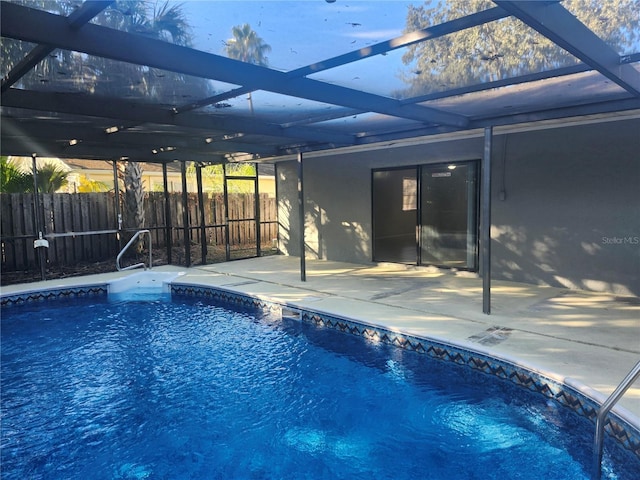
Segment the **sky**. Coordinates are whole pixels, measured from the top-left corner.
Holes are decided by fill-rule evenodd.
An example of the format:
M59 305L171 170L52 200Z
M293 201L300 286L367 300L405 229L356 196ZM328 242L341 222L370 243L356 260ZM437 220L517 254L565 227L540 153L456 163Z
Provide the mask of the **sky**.
M215 54L224 55L224 42L232 37L231 30L233 26L248 23L272 49L268 56L270 68L287 71L399 36L404 29L408 4L424 2L357 0L336 0L333 4L322 0L307 0L285 1L276 0L248 1L244 0L222 1L191 0L183 2L183 8L193 28L195 48ZM402 52L398 51L358 62L354 65L342 67L317 74L311 78L359 88L366 82L369 86L366 90L381 94L388 94L393 90L405 86L398 78Z

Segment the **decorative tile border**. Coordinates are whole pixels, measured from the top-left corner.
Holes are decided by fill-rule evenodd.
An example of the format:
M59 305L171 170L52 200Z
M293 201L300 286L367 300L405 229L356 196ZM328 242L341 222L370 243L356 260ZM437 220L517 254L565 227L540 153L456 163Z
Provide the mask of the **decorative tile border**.
M277 313L281 312L282 305L272 302L245 295L238 294L227 290L209 287L204 287L178 283L170 283L171 294L206 298L218 302L222 302L241 307L250 308Z
M432 358L466 366L478 371L509 381L520 387L541 395L566 407L578 415L587 418L595 425L599 405L592 399L569 386L507 361L455 346L428 339L390 331L383 328L368 325L352 320L316 312L302 311L302 321L307 321L323 328L330 328L362 337L367 340L387 344L428 356ZM640 459L640 429L610 412L605 423L605 431L624 447Z
M25 292L18 294L0 296L0 307L8 307L55 300L83 297L106 297L108 290L108 284L101 284L88 286L70 287L46 290Z
M253 308L276 313L310 323L320 328L329 328L361 337L368 341L385 344L426 355L432 358L465 366L510 382L520 387L550 399L569 409L575 414L589 419L594 425L599 406L594 400L570 386L513 363L481 353L434 340L391 331L384 328L337 316L268 301L211 287L203 287L179 284L171 284L172 294L202 297L237 306ZM611 412L608 416L605 425L605 431L622 446L640 459L640 429Z

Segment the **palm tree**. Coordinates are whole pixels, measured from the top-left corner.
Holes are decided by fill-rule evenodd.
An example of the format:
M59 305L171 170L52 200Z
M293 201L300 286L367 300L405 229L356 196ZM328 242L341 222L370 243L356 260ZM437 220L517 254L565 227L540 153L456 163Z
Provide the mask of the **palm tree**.
M15 86L22 88L36 88L40 90L56 90L68 81L69 65L73 63L73 53L69 51L56 49L34 66L32 71L20 78ZM3 37L0 40L0 55L3 65L3 74L7 73L30 52L34 49L34 45L28 42L17 41ZM22 3L32 8L45 10L49 12L65 16L70 14L75 8L71 2L43 0L23 0L14 3Z
M244 62L262 66L268 66L268 60L265 54L271 51L271 47L263 41L251 27L248 23L241 26L235 26L231 29L233 37L226 42L225 50L229 58L233 58Z
M21 170L19 166L5 156L1 156L0 159L0 193L22 193L27 191L29 187L33 188L33 180L31 176Z
M53 163L46 163L46 164L36 169L36 174L38 191L44 193L54 193L68 184L67 176L70 174Z
M6 157L0 157L0 192L5 193L28 193L34 191L34 182L32 172L23 172L20 166L10 160ZM36 175L38 192L47 193L54 193L63 187L67 185L69 172L62 169L53 163L47 163L42 166L36 168Z
M133 228L140 231L144 226L144 195L142 177L142 169L139 162L125 161L121 167L122 178L124 185L124 214L123 219L125 228ZM143 240L140 236L140 240L136 246L136 250L141 253L143 246Z
M261 37L251 28L249 24L245 24L241 26L233 26L232 31L233 37L226 42L225 49L228 57L239 60L244 62L262 66L268 66L268 60L265 54L271 51L271 46L265 43ZM251 92L248 96L251 114L253 114L253 106Z
M204 97L209 95L209 82L206 80L151 68L100 59L96 59L96 70L101 73L96 78L95 92L113 95L131 94L142 97L153 97L171 103L185 102L184 98L194 95ZM142 2L119 1L98 16L98 21L103 25L175 44L186 46L191 44L190 28L182 10L182 5L168 2ZM140 163L128 160L121 163L119 170L119 176L124 185L123 222L125 228L139 230L144 227L144 221L142 169Z
M183 13L181 4L171 5L167 1L159 7L157 3L154 6L150 26L150 34L156 38L172 43L180 45L187 45L191 44L190 26Z

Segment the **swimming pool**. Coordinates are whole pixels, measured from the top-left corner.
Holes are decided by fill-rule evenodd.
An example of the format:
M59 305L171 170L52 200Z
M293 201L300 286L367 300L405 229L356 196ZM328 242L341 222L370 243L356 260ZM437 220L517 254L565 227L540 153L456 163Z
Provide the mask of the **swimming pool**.
M553 398L518 386L467 367L468 359L456 363L455 349L422 344L450 361L444 362L419 353L421 347L399 348L380 330L318 314L289 312L299 319L283 318L279 306L211 289L175 285L172 297L109 301L101 287L82 290L85 300L72 293L51 296L59 300L2 309L2 473L4 478L464 478L587 478L594 425ZM603 478L637 479L640 463L636 456L608 439Z

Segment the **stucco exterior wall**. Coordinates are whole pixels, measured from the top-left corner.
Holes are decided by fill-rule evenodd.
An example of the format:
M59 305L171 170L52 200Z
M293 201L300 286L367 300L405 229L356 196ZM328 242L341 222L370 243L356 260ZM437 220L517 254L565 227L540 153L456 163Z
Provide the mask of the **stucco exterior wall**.
M494 153L492 225L492 269L496 277L522 282L634 295L640 295L640 121L636 120L515 134L497 139ZM503 188L507 197L504 201L499 200L499 193Z
M495 135L492 162L492 278L521 282L636 295L640 294L640 120L626 120ZM371 169L482 158L483 138L475 137L381 150L304 159L305 223L306 257L368 264L372 259ZM299 256L297 185L296 162L279 163L277 171L281 252Z

